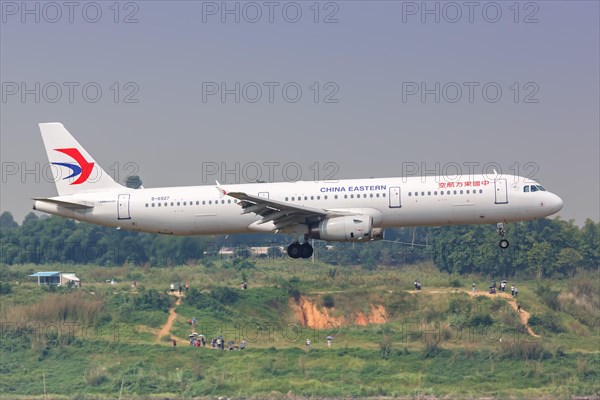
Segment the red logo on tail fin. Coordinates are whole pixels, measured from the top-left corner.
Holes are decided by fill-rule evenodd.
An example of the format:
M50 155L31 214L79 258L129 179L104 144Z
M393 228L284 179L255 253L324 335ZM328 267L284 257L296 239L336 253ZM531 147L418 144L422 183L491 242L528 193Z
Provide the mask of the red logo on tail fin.
M94 166L94 162L88 162L83 156L78 149L74 148L67 148L63 149L54 149L69 156L75 160L78 164L78 166L74 164L60 163L53 163L53 164L65 166L70 168L73 170L73 174L63 179L67 179L79 174L79 178L70 184L73 185L84 183L90 176Z

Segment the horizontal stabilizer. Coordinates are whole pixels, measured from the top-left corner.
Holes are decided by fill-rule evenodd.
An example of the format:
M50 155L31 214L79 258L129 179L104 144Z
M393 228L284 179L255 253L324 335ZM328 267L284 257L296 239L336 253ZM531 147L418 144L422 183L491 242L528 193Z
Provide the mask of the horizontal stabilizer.
M43 202L54 204L63 207L70 209L88 209L93 208L93 205L89 204L86 202L71 202L49 198L33 198L33 200Z

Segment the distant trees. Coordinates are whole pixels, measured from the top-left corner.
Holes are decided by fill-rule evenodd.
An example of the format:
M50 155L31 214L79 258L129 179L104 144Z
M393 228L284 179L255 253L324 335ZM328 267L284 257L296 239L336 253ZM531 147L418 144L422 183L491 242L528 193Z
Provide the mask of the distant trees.
M594 269L600 265L600 223L588 219L581 228L572 221L557 219L543 219L535 221L507 224L507 236L511 244L507 250L499 249L497 234L493 225L476 225L392 229L386 230L386 241L372 242L365 244L333 243L327 248L320 242L316 253L319 259L337 265L361 265L370 271L380 265L391 267L426 261L432 261L440 270L458 274L475 273L507 278L518 272L540 277L556 275L573 276L579 268ZM241 270L255 268L249 259L249 247L268 244L279 254L279 246L288 244L290 240L287 236L259 235L238 235L228 238L223 236L203 237L180 237L148 234L92 225L58 217L39 217L32 213L28 214L21 225L17 224L9 211L0 214L0 263L7 264L85 263L109 266L127 263L163 266L214 260L221 246L236 247L245 251L237 251L234 259L227 261L225 266Z

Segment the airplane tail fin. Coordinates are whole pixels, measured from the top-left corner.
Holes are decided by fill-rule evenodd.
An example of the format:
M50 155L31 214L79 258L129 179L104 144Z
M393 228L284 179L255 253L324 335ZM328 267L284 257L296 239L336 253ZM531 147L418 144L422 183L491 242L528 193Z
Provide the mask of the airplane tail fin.
M53 176L59 196L89 191L106 191L123 187L115 182L94 160L90 155L65 128L61 123L40 123L39 126L49 161L52 165Z

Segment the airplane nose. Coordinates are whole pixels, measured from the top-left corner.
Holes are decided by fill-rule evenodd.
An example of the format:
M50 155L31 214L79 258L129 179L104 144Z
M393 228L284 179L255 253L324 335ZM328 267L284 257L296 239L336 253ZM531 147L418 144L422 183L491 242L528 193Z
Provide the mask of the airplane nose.
M552 213L556 213L561 210L563 206L563 202L561 198L555 194L551 194L551 197L547 203L547 204L552 211Z

